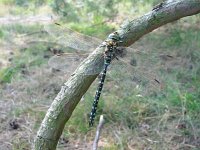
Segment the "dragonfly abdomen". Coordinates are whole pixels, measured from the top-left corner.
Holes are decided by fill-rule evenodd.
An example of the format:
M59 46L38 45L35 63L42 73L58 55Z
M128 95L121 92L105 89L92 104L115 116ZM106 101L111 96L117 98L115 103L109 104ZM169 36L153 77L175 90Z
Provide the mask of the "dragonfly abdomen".
M97 107L101 93L101 91L102 91L105 79L107 70L107 68L109 64L106 64L105 62L103 72L101 74L101 78L96 92L93 104L91 114L90 112L89 126L93 126L94 119L96 114Z

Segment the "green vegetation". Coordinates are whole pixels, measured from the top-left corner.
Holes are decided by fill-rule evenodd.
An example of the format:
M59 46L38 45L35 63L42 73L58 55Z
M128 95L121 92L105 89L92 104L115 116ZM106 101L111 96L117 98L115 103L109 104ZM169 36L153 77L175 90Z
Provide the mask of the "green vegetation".
M131 148L140 149L150 148L159 150L164 147L171 150L173 147L182 148L191 148L195 149L200 147L198 141L200 133L200 119L199 115L200 111L200 44L199 15L188 17L165 26L145 36L133 45L132 47L148 53L144 59L152 61L154 65L148 68L148 61L144 62L145 70L149 70L156 73L161 80L162 85L145 87L141 87L131 86L132 80L124 80L126 74L118 71L120 78L109 77L106 79L105 86L99 105L95 122L97 124L100 115L103 113L106 121L102 134L102 146L104 150L127 149ZM23 24L17 23L2 25L0 27L0 60L9 60L7 64L0 69L0 103L0 110L8 115L0 117L2 137L10 132L10 137L5 139L11 144L12 149L30 149L33 137L36 133L45 114L49 106L56 95L59 91L61 86L70 74L59 72L52 72L47 63L50 57L54 55L50 49L56 49L66 52L67 48L53 41L49 34L40 31L44 27L40 23L34 24ZM37 10L47 6L52 8L53 12L61 17L60 22L77 31L85 34L103 39L111 32L115 30L125 19L139 16L151 9L152 5L156 4L159 0L137 1L126 0L122 1L114 0L99 1L95 2L87 0L78 4L79 1L57 1L45 0L41 1L11 0L2 0L0 5L9 8L9 13L14 16L21 14L37 14ZM97 84L95 82L86 94L83 101L79 103L72 116L66 125L63 136L71 145L79 141L80 147L84 147L85 143L93 140L95 132L95 128L88 128L88 118ZM20 122L21 130L14 137L12 131L14 130L4 132L8 125L9 120L13 118L24 120ZM0 16L5 15L0 10ZM10 56L6 51L11 51ZM60 150L63 144L59 144ZM162 57L169 55L173 57ZM115 73L109 70L110 74Z

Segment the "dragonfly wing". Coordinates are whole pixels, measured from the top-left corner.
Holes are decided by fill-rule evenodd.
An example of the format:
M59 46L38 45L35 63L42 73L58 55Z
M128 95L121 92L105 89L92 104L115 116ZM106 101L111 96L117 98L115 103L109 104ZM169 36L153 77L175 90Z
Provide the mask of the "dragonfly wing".
M90 51L97 47L97 46L103 41L97 38L93 37L92 37L79 33L61 25L53 24L49 25L44 26L44 30L50 34L55 40L55 42L56 42L67 47L69 47L73 48L77 50Z
M52 69L55 69L64 72L68 72L72 73L77 67L80 63L84 61L84 59L89 55L84 54L80 55L76 54L63 54L59 56L57 55L54 56L49 59L48 64ZM104 62L104 58L102 57L100 57L95 60L95 63L91 64L92 65L91 67L89 63L89 65L85 70L84 74L87 75L91 75L98 74L103 70Z
M101 57L97 57L97 59L93 62L95 63L89 64L90 65L86 68L85 73L87 75L93 75L98 74L103 70L104 64L104 59L103 54Z
M117 55L117 59L113 60L112 65L111 63L111 68L108 72L113 80L117 81L120 84L125 88L133 88L137 86L141 86L142 87L147 91L152 90L156 90L160 88L160 78L158 78L158 72L159 67L155 67L156 63L155 64L156 60L155 59L151 60L152 59L148 59L148 54L137 51L130 48L129 49L123 48L123 53L121 53Z
M59 55L61 56L56 55L50 58L48 62L48 65L53 69L54 69L64 72L70 72L72 73L76 68L83 60L86 57L82 57L81 55L81 57L75 54L68 55L62 54L64 55Z

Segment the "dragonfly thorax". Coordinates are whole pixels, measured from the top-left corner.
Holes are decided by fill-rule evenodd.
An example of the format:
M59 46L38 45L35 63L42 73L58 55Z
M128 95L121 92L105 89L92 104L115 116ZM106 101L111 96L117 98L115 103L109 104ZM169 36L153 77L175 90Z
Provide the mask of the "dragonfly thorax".
M105 48L104 56L105 60L105 64L110 64L111 60L116 57L119 44L120 43L122 43L121 38L118 33L119 32L113 32L115 33L111 33L108 37L108 38L105 42L106 50Z
M117 42L116 42L112 40L108 40L107 42L106 40L106 48L104 53L104 57L105 65L109 65L114 57L115 53L117 49Z

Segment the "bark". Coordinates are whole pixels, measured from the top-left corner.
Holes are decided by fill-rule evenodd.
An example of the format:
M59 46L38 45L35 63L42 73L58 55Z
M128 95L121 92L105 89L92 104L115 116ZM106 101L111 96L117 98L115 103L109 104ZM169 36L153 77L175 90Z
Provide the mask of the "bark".
M94 81L97 75L93 75L89 76L84 75L84 70L89 67L95 67L96 62L100 59L104 50L103 48L99 47L82 63L74 73L68 80L68 81L64 83L60 91L56 97L48 110L46 115L37 133L34 145L35 150L55 150L60 136L61 136L64 127L71 115L76 106L93 81ZM180 18L196 14L200 12L200 0L169 0L155 7L153 10L139 18L131 21L121 26L118 32L122 38L123 43L120 45L125 46L129 46L132 44L144 35L163 25L176 20L180 19Z

